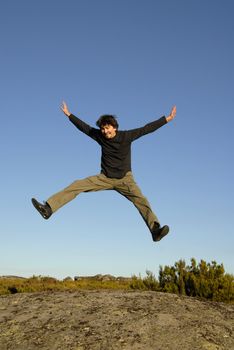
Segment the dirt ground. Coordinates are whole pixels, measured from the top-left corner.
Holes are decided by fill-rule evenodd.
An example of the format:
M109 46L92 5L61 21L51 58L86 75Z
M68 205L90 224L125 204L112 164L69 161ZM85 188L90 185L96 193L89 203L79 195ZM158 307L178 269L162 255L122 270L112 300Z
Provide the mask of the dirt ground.
M36 349L51 350L115 350L119 349L134 350L234 350L234 336L233 332L234 320L234 305L201 301L197 299L156 292L124 291L117 291L97 290L93 291L81 290L82 291L49 292L17 294L0 297L0 350L32 350Z

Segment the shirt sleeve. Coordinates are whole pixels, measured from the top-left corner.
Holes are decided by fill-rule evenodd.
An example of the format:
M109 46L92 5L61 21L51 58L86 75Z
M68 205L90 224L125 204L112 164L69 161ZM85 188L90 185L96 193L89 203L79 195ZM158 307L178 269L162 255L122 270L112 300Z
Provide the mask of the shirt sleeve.
M165 116L164 116L159 119L155 121L149 123L142 127L130 130L127 131L127 134L130 139L130 141L133 141L147 134L151 133L155 131L164 125L167 124L167 121Z
M94 139L95 140L97 140L97 138L99 131L98 129L92 127L88 124L83 121L74 115L72 114L70 114L69 119L79 130L88 136Z

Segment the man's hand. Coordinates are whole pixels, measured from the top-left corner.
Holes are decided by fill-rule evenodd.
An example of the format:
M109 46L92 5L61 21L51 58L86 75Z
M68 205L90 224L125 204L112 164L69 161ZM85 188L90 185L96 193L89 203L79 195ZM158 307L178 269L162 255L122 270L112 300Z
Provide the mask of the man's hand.
M173 107L169 116L166 117L167 122L168 122L174 119L176 115L176 106L173 106Z
M70 112L68 109L67 104L63 101L61 106L61 110L63 111L65 115L69 117L71 113Z

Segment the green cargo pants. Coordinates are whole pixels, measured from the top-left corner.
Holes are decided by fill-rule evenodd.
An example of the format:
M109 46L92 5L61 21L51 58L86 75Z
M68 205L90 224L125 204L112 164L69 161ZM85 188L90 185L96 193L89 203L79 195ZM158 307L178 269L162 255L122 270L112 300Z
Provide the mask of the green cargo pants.
M147 199L143 195L140 189L136 183L133 177L132 172L129 171L122 179L110 178L106 177L103 173L97 175L88 177L84 179L75 181L70 185L61 191L50 197L47 201L51 208L53 213L61 207L67 203L72 200L78 195L83 192L87 192L105 190L114 190L118 192L132 202L138 210L145 222L151 232L152 232L155 222L159 223L159 220L153 212Z

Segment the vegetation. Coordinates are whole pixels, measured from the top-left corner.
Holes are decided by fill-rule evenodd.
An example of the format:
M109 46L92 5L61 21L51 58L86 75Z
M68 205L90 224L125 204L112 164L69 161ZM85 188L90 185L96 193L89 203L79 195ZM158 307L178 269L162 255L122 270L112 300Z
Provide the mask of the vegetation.
M177 293L181 295L193 296L200 297L216 301L234 302L234 276L226 273L222 264L218 265L214 260L212 263L207 263L202 259L198 265L194 259L191 259L191 265L187 266L186 265L184 260L177 261L173 267L167 267L162 268L160 265L159 278L160 286L163 291Z
M133 276L130 283L130 287L131 289L146 290L161 291L160 285L158 281L153 273L147 270L146 273L146 277L142 278L141 276L137 277L138 276Z
M128 279L124 280L120 280L116 279L112 280L105 280L93 277L89 277L80 279L76 281L71 279L61 281L51 277L34 276L30 278L10 278L0 277L0 294L12 294L26 292L56 291L68 290L87 289L129 289L129 284Z
M160 266L159 273L159 282L149 271L145 279L134 277L131 287L136 289L146 289L155 290L163 292L175 293L181 295L205 298L214 301L219 301L231 303L234 303L234 276L230 274L226 274L224 269L223 264L218 264L214 261L211 263L207 263L202 259L198 265L193 257L191 260L191 265L186 265L185 260L180 260L173 265L175 266L166 266L164 267Z
M190 265L186 265L185 260L180 260L172 266L159 267L159 276L158 280L152 272L146 270L146 275L144 278L135 276L128 278L117 278L107 275L106 276L98 275L93 277L79 278L76 281L69 278L62 281L49 277L34 276L30 278L9 278L0 277L0 294L10 294L26 292L55 291L85 289L123 289L148 290L172 293L189 296L205 298L214 301L220 301L230 303L234 303L234 276L231 274L226 274L224 269L223 264L218 264L214 261L207 263L202 259L198 265L193 257Z

